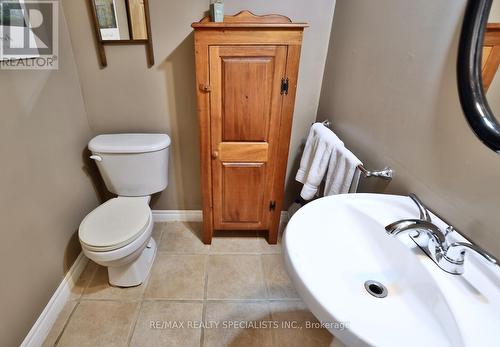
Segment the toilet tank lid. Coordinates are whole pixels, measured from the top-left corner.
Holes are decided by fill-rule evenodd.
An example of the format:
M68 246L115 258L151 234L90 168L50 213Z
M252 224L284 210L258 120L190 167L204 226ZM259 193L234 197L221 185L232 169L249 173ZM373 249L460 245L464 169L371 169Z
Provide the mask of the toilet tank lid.
M132 134L107 134L99 135L90 140L88 147L90 151L102 153L141 153L158 151L169 147L171 141L169 136L165 134L139 134L136 133Z

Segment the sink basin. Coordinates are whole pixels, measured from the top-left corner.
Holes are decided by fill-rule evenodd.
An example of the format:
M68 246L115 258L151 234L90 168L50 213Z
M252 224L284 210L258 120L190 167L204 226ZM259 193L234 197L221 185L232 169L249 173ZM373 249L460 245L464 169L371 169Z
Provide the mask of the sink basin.
M395 237L387 235L384 226L399 219L418 217L418 211L415 205L408 197L377 194L347 194L321 198L308 204L295 213L289 222L283 238L283 254L287 270L298 292L311 311L335 337L334 344L352 346L482 346L500 345L500 268L485 264L473 257L466 257L465 273L461 275L448 274L435 265L407 235ZM387 288L387 296L382 298L371 295L365 287L365 281L377 281ZM431 213L433 223L444 229L448 225ZM462 241L466 240L455 231L453 238Z

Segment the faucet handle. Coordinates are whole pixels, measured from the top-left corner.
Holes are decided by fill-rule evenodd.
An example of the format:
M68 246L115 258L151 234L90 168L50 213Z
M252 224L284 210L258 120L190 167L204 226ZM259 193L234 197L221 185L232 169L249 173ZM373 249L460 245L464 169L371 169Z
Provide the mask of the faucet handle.
M430 222L431 222L431 218L429 213L427 209L423 203L418 197L415 193L410 193L409 196L417 206L419 210L420 214L420 219L423 220Z
M447 236L453 232L455 231L454 227L450 225L446 228L444 235Z
M444 234L446 247L448 247L450 244L451 243L450 238L452 236L449 236L455 232L455 231L454 227L450 225L445 229Z
M479 256L483 259L494 265L499 265L499 261L490 253L475 244L463 242L455 242L450 244L446 252L445 257L450 261L457 264L463 264L465 255L468 252Z

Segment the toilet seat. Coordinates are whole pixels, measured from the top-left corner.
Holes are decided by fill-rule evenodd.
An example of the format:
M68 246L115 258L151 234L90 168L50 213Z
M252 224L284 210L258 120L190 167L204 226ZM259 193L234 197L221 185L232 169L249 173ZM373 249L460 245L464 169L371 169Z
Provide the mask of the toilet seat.
M80 225L79 232L79 238L82 246L88 250L96 252L105 252L115 250L131 243L142 235L146 230L150 221L151 215L151 211L146 201L140 198L128 197L120 197L109 200L95 209L85 217Z

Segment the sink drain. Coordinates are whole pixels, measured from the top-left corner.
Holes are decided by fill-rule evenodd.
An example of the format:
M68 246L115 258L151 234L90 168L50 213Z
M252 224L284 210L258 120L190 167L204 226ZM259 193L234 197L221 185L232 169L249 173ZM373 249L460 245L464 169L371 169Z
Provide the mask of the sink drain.
M364 283L364 286L367 292L373 296L379 298L383 298L387 296L388 295L388 291L386 287L384 285L377 281L369 280Z

